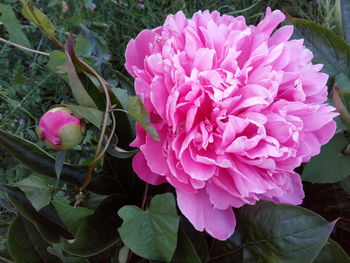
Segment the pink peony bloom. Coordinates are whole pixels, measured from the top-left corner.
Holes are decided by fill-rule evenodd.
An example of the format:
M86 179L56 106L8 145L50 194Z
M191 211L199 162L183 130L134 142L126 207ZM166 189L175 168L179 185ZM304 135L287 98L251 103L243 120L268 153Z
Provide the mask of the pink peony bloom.
M50 110L44 114L41 118L39 122L38 133L40 139L49 147L56 150L64 150L72 148L77 145L80 144L84 137L85 131L85 126L83 122L78 118L72 115L72 112L68 108L62 107L57 107Z
M131 144L141 150L133 159L133 168L140 178L151 184L169 183L176 188L178 207L199 232L204 230L217 239L226 240L233 233L236 224L233 209L262 200L297 205L301 203L304 196L300 176L293 170L301 164L320 152L320 147L329 141L336 129L334 108L326 104L328 75L319 72L323 66L311 64L313 55L303 44L303 40L290 40L294 27L287 25L273 32L286 17L279 10L272 11L268 8L264 19L256 26L247 26L244 17L221 16L218 12L199 11L188 20L182 12L168 16L163 26L150 30L143 30L136 39L129 42L126 51L126 68L135 79L135 90L142 100L160 137L160 141L155 141L137 124L137 138Z

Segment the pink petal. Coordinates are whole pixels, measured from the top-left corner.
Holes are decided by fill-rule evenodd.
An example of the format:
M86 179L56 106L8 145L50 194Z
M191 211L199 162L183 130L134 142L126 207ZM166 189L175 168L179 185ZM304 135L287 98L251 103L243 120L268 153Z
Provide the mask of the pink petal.
M210 235L219 240L227 240L231 236L234 231L236 224L236 220L233 212L231 208L223 210L215 208L210 202L207 193L203 190L197 192L199 193L190 193L182 191L177 188L177 202L180 210L199 232L204 230L210 234Z
M133 158L133 160L132 165L135 172L139 177L139 178L148 183L154 185L158 185L166 182L165 177L166 176L161 176L158 174L154 173L150 170L143 153L140 150Z

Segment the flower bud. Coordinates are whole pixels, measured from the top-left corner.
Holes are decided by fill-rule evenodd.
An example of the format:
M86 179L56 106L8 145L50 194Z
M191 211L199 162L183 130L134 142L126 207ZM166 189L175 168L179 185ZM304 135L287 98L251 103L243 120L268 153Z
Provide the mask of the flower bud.
M81 143L84 137L85 133L85 125L83 121L72 114L72 113L68 108L62 107L56 107L51 109L42 116L39 122L38 133L39 138L49 147L56 150L64 150L72 148Z

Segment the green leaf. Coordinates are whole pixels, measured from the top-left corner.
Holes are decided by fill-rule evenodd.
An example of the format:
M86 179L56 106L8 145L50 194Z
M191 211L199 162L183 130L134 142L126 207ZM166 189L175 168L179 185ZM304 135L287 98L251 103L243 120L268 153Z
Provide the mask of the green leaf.
M350 263L350 259L349 257L343 249L334 241L330 239L322 249L319 254L315 261L312 262L314 263Z
M65 49L66 61L68 72L68 78L72 93L75 99L80 106L90 107L93 108L97 108L96 104L95 103L90 96L87 91L84 87L80 80L75 68L72 60L72 56L75 56L74 44L74 40L71 36L66 43L65 45Z
M129 205L122 208L118 211L118 215L123 219L123 224L118 230L123 243L139 256L152 260L154 260L170 262L176 248L177 240L177 235L179 223L179 219L177 214L174 196L170 193L157 195L152 199L148 210L144 211L137 207Z
M75 105L64 105L66 106L78 117L83 118L91 123L98 128L101 128L103 118L104 114L103 112L98 110L94 108L86 107ZM110 122L106 123L109 124Z
M76 45L77 55L79 56L86 57L90 57L91 55L92 50L90 45L89 40L81 36L78 36L76 39Z
M19 161L37 173L51 177L56 179L55 166L55 158L54 158L42 149L29 141L6 132L0 129L0 146ZM87 187L87 190L101 194L109 194L118 192L119 190L116 180L112 179L111 177L94 175L91 182ZM73 185L80 186L87 175L87 167L76 166L63 164L60 180Z
M64 52L57 50L55 50L50 53L50 55L49 60L47 65L50 70L55 73L60 74L65 74L69 71L68 70L66 63L66 56Z
M63 248L65 251L73 255L85 257L92 256L105 250L114 245L119 241L119 237L117 228L120 226L121 222L120 218L116 215L119 208L126 204L128 200L125 196L117 194L119 195L112 195L105 199L95 212L93 215L87 217L85 221L80 225L74 241L72 242L65 241Z
M201 261L190 239L182 228L180 226L178 233L178 237L177 246L175 252L171 261L171 263L181 263L186 262L197 263L201 263Z
M236 262L249 263L258 263L262 262L277 263L311 263L317 256L319 252L326 243L335 223L329 223L320 216L306 209L300 207L280 204L276 204L264 201L260 201L255 206L246 205L238 210L236 214L238 219L238 224L235 232L228 241L224 242L217 241L210 260L211 263L218 262L222 263L231 262L234 257ZM236 259L237 256L241 257L241 260Z
M112 156L117 158L124 159L129 158L135 155L139 150L139 149L132 150L128 151L122 149L117 146L108 145L107 152Z
M48 186L48 181L44 178L41 176L34 174L32 174L32 175L16 183L13 185L18 187L24 192L26 196L30 201L34 208L38 211L42 208L49 204L51 199L51 192Z
M313 157L309 163L307 163L303 171L302 178L305 181L316 183L333 183L338 182L344 179L350 175L350 155L343 154L343 151L349 143L349 140L342 134L336 134L329 142L321 148L321 152L318 156Z
M68 151L61 151L59 152L58 152L55 163L55 171L57 179L58 181L60 178L60 177L62 169L63 166L66 158L67 152Z
M51 244L53 246L48 248L48 252L58 257L65 263L89 263L89 261L87 259L83 258L68 256L65 255L64 256L62 243Z
M344 179L341 181L341 185L345 192L347 192L350 196L350 176L348 176L348 177Z
M48 36L53 37L55 33L56 29L52 22L48 19L46 15L37 8L36 7L32 5L31 0L19 0L22 4L22 12L23 16L32 22L37 26L38 26L40 30Z
M9 230L8 243L9 249L12 256L15 259L16 263L41 262L46 263L44 262L56 263L61 262L58 258L47 252L48 243L42 239L40 235L32 223L31 223L20 215L13 221Z
M349 76L350 70L350 46L341 38L331 31L313 22L307 20L294 18L290 20L294 26L294 31L293 38L298 39L303 38L305 46L313 52L313 62L316 63L324 64L323 71L333 76L342 73Z
M350 43L350 0L336 0L335 2L336 12L334 17L338 28L338 30L343 38L349 43Z
M128 96L126 91L119 88L112 88L112 91L128 114L135 119L135 121L139 123L153 139L159 141L159 136L157 132L150 122L150 119L148 114L140 98L138 97Z
M21 215L22 215L28 220L33 223L44 239L46 241L50 243L57 243L62 237L67 239L71 239L72 235L69 231L65 229L56 212L53 207L49 205L44 207L40 211L36 211L35 209L22 191L17 188L12 187L3 185L0 185L0 191L6 192L10 201L14 205Z
M59 216L62 221L71 231L76 232L78 231L79 227L87 216L91 215L95 212L93 210L83 207L74 207L70 205L68 200L65 200L60 198L56 198L51 202L55 208Z
M22 32L21 27L21 26L15 15L11 6L10 5L0 4L1 21L4 25L9 35L10 40L13 42L25 47L30 48L31 48L31 45L24 33ZM32 54L33 53L27 52L28 54Z
M342 73L341 73L337 75L336 74L335 82L338 86L340 88L345 91L350 92L350 81L349 77Z
M339 117L342 122L346 127L343 129L350 129L350 112L349 114L350 106L350 92L346 91L344 91L338 87L337 81L333 89L333 104L338 112L340 113ZM339 123L338 126L340 126Z

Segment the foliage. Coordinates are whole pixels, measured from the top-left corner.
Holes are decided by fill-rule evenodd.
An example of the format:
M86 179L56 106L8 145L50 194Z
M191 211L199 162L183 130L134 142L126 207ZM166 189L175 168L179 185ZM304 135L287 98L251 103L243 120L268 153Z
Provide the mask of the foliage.
M188 15L199 9L210 9L233 15L244 15L252 25L259 20L267 6L286 10L291 16L289 22L295 25L294 38L305 38L305 44L314 54L314 62L326 64L323 71L331 75L329 85L337 84L341 101L348 112L350 103L348 80L350 76L349 16L350 0L299 1L283 0L260 1L256 0L154 1L96 1L96 10L91 0L77 1L44 0L40 1L23 1L5 0L0 4L0 36L32 50L44 50L46 54L24 51L7 44L0 44L0 149L0 203L1 233L0 259L10 262L116 262L179 262L242 262L247 263L270 262L337 262L346 263L350 260L341 247L349 241L350 231L348 202L350 197L349 144L349 132L343 117L339 122L337 135L322 150L320 154L298 169L304 180L315 184L305 183L306 198L304 208L263 202L237 210L238 224L236 232L228 241L219 242L195 230L176 210L174 196L166 186L154 187L145 186L132 171L131 158L138 151L128 146L134 135L133 125L136 120L154 138L158 137L139 98L134 95L132 83L124 71L124 52L127 42L144 28L152 28L161 25L166 15L182 9ZM88 122L87 136L82 144L67 152L66 156L53 151L45 151L36 134L37 119L52 106L57 104L66 105L76 114ZM331 199L336 203L327 203Z

